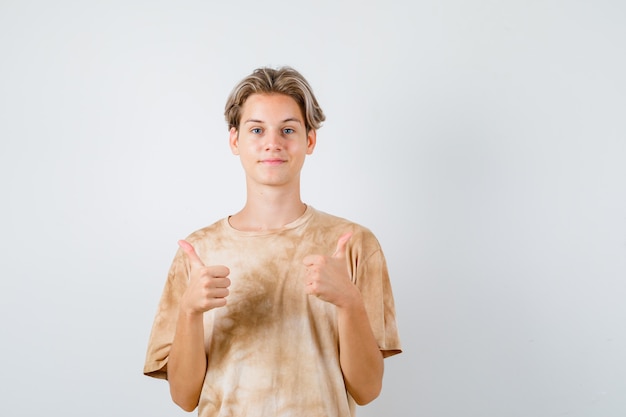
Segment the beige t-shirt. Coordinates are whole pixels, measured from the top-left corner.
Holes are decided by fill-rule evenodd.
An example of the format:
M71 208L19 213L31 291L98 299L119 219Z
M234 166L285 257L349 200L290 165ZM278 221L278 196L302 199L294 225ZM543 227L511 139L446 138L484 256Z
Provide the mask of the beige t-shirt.
M316 210L309 205L303 215L280 230L268 232L244 232L233 229L225 218L192 234L188 238L205 265L226 265L230 270L231 287L226 306L208 311L204 316L205 344L208 360L207 373L202 389L198 412L199 417L341 417L354 416L355 404L347 392L340 367L338 347L339 343L335 306L305 293L305 269L301 259L310 254L333 255L339 237L349 231L354 232L346 247L347 262L353 281L360 289L377 342L385 357L402 352L396 326L394 302L384 257L378 241L368 229L340 218ZM183 251L179 250L172 263L152 329L144 369L145 375L166 379L168 356L177 320L179 301L187 286L189 266Z

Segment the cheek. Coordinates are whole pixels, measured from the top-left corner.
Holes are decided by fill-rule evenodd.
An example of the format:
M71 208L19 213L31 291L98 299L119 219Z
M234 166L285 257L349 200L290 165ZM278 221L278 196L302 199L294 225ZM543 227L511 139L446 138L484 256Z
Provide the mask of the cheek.
M297 142L291 143L289 148L291 152L299 154L308 154L309 152L309 148L307 142L303 142L299 141Z
M261 146L261 141L250 141L252 140L245 141L241 141L240 139L239 144L239 150L240 154L244 155L245 154L250 154L257 153L259 150Z

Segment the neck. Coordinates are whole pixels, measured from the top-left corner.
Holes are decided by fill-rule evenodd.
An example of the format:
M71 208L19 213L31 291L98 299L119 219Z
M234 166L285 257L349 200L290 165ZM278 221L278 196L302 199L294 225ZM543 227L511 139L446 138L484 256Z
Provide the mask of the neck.
M251 231L272 230L279 229L299 218L306 211L306 206L301 200L299 190L276 190L269 187L262 190L248 190L246 203L242 210L230 217L229 221L232 227L239 230L246 231Z

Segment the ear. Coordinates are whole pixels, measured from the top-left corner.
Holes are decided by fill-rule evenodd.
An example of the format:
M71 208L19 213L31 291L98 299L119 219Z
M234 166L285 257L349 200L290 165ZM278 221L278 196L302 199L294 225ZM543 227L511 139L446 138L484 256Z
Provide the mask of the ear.
M312 129L310 129L307 135L307 150L306 154L308 155L312 154L316 144L316 130Z
M231 152L235 155L239 155L238 144L238 130L234 127L232 127L229 132L229 145L231 149Z

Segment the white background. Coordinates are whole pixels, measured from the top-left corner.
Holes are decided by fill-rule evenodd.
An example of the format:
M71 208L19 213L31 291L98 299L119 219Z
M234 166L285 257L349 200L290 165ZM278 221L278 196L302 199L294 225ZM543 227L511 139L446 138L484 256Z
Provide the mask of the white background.
M292 65L309 79L328 118L303 172L303 199L314 207L365 224L379 237L388 259L405 353L387 360L383 394L358 412L358 416L492 417L623 417L626 413L626 7L624 1L453 1L223 1L0 1L0 246L1 416L184 416L170 400L166 383L141 375L149 330L177 239L242 207L245 181L238 160L229 153L223 106L232 86L258 66Z

